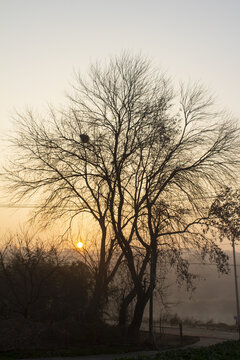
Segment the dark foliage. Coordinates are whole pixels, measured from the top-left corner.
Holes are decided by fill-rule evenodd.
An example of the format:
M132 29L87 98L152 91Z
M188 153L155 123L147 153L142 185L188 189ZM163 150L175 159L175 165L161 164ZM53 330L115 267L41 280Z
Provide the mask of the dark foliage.
M221 240L226 237L231 241L236 238L236 239L240 239L240 190L234 190L228 187L220 193L214 201L210 208L209 215L210 216L209 223L215 227L219 232Z
M16 315L20 315L27 319L42 321L58 321L73 317L81 320L84 316L92 288L93 278L87 266L83 263L79 261L74 261L70 262L61 257L61 253L54 247L46 249L41 245L37 245L33 246L30 241L22 241L21 244L10 242L5 248L0 251L0 317L6 319L16 317Z

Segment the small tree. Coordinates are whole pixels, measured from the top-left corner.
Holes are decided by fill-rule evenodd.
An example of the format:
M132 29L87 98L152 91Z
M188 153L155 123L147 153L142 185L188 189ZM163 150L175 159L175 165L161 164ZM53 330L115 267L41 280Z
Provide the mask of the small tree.
M212 204L209 211L210 219L210 223L213 227L219 231L220 240L227 238L232 242L236 239L237 241L240 237L240 191L232 189L228 187L220 193L216 198Z
M217 231L222 241L225 238L229 239L232 245L233 249L234 275L235 279L235 283L236 303L238 323L239 339L240 341L240 317L239 298L237 276L236 260L235 247L235 241L240 239L240 190L234 190L227 188L219 194L214 201L210 209L209 214L209 221L210 225L214 227Z

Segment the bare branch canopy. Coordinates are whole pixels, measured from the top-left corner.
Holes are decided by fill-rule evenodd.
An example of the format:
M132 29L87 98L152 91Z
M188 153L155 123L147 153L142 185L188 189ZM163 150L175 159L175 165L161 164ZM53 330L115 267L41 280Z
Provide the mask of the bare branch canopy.
M239 170L239 127L229 116L216 110L212 97L198 84L186 87L183 85L178 92L174 91L171 81L158 72L153 70L150 63L144 58L124 53L120 56L109 60L108 64L91 66L88 75L85 79L77 74L71 93L68 98L69 102L64 111L50 110L47 116L37 116L32 112L17 115L16 122L17 126L16 135L13 142L18 154L8 169L8 178L11 190L17 199L39 194L41 206L37 213L44 219L57 219L61 217L71 219L81 213L90 214L101 230L100 242L102 254L101 263L102 269L106 265L106 261L116 249L126 258L139 302L136 306L138 314L144 311L140 307L140 297L144 308L153 288L143 289L143 275L151 259L151 272L156 273L158 251L165 251L173 257L174 252L179 255L184 247L195 247L202 251L206 250L218 252L219 261L222 254L212 239L207 239L197 231L201 218L207 215L206 209L210 203L207 198L210 193L218 193L223 185L234 179ZM143 249L144 259L139 269L134 258L134 249L136 245ZM138 327L137 314L132 326ZM181 258L176 255L175 262Z

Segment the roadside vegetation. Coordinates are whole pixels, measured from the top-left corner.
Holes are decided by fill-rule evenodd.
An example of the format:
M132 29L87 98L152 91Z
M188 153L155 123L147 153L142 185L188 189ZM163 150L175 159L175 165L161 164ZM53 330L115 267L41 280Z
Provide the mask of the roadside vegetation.
M218 344L196 349L192 348L172 350L168 351L160 352L153 356L142 355L137 357L130 357L124 356L124 358L118 358L118 360L122 359L127 360L192 360L239 360L240 356L240 341L226 341ZM116 347L113 351L113 348L110 352L108 347L85 349L75 348L67 350L47 350L43 351L35 350L22 350L16 351L0 352L0 359L3 360L24 358L26 359L35 357L51 357L62 356L71 358L72 357L96 354L119 353L119 354L130 351L137 351L144 350L139 347L126 347Z
M231 360L239 360L240 356L240 341L227 341L225 342L214 345L197 349L192 349L190 348L181 350L169 351L163 353L159 353L151 358L153 360ZM141 359L144 360L150 359L150 357L142 356ZM137 358L132 358L123 358L126 360L132 360Z

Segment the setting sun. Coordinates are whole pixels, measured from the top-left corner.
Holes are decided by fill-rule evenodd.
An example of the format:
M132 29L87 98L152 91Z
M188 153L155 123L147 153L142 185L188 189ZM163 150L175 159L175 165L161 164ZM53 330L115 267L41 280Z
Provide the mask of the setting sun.
M80 240L77 244L77 246L80 250L83 246L83 244Z

